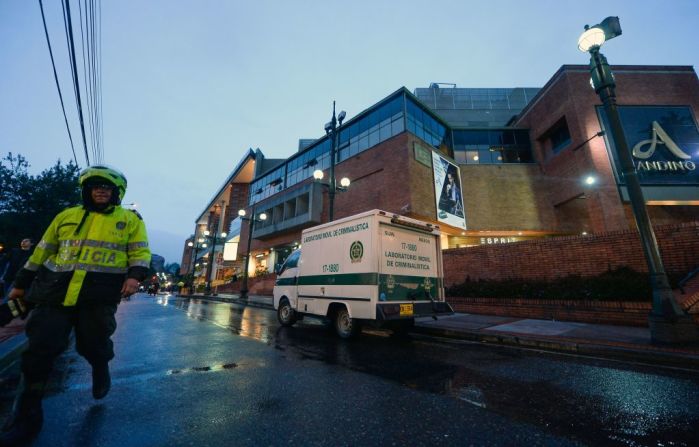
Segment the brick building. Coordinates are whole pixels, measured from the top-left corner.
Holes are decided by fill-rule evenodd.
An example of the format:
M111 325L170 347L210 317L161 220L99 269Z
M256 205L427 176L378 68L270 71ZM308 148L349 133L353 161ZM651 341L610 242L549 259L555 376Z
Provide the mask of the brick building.
M439 224L443 232L442 247L450 248L509 243L536 238L620 231L634 227L622 179L616 169L612 147L605 131L606 120L598 98L590 87L588 66L564 65L542 89L468 89L434 84L411 93L403 87L342 124L337 141L336 178L348 177L352 182L347 191L335 195L335 219L376 208ZM260 150L248 150L197 219L193 247L185 246L182 265L184 273L191 270L191 260L197 258L200 273L222 282L240 272L247 249L249 221L237 219L237 210L246 209L247 216L264 214L268 218L255 224L252 235L250 273L270 271L298 245L302 229L328 221L328 189L313 179L313 172L319 168L327 173L330 163L331 138L327 135L315 140L302 140L296 153L283 160L267 160ZM699 81L692 67L642 66L614 66L622 122L639 171L654 223L665 224L699 221L699 135L695 117L699 106ZM215 247L216 256L211 256L212 234L228 233ZM201 237L206 229L211 232L208 238Z

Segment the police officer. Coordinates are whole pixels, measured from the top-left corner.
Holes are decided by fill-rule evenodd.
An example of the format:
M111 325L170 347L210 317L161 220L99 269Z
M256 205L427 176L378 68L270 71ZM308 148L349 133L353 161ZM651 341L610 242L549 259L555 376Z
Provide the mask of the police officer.
M92 166L81 172L79 180L82 191L82 206L68 208L56 216L37 245L33 254L16 277L8 298L26 302L28 306L34 306L26 325L28 347L22 355L21 369L22 375L12 413L0 432L0 445L23 442L39 432L43 422L41 399L55 359L67 348L71 331L75 329L76 349L92 366L92 393L95 400L105 397L111 385L108 363L114 355L111 337L116 328L115 312L120 299L136 292L140 283L147 275L151 257L144 222L135 211L126 210L119 205L126 191L127 181L123 174L112 168L104 166Z

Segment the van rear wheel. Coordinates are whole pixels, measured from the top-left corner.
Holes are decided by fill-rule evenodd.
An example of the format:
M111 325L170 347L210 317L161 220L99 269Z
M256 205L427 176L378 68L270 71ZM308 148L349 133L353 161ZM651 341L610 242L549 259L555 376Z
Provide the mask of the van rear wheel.
M291 326L296 323L297 319L294 309L291 306L288 299L283 299L280 303L277 312L277 316L279 323L283 326L287 327Z
M343 339L351 339L356 337L360 331L360 325L358 321L350 317L348 310L344 306L336 311L334 321L335 330L338 336Z

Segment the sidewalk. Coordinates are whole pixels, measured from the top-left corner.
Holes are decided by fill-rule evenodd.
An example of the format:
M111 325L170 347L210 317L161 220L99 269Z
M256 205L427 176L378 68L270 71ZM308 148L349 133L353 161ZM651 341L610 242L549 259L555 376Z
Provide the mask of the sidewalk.
M651 344L649 328L645 327L631 327L517 318L457 313L450 316L443 316L435 320L430 317L417 319L413 332L427 335L488 344L507 345L540 350L553 351L628 361L633 361L699 370L699 344L683 346L667 346ZM19 354L27 341L22 331L24 322L17 319L5 328L0 328L0 370L6 368ZM251 295L246 302L233 294L221 294L214 296L199 295L182 295L186 298L203 299L235 303L264 308L273 308L272 296Z

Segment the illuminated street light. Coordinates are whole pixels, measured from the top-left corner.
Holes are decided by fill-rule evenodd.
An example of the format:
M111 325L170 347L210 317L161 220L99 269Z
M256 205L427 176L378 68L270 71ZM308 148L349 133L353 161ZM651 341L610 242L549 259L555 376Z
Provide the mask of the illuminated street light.
M213 272L213 268L216 263L216 246L219 238L224 239L227 234L225 231L218 233L221 229L225 214L225 200L220 200L220 210L217 226L217 230L212 234L206 229L203 234L211 240L211 252L210 261L207 266L206 283L206 295L211 294L211 285Z
M252 217L246 217L246 212L243 208L238 211L238 214L241 220L250 222L248 232L247 250L243 270L243 277L240 292L240 299L247 300L248 296L248 269L251 252L252 235L254 228L254 223L265 221L267 217L266 213L260 213L256 219L255 216L255 210L253 207L252 213Z
M668 280L648 213L639 180L623 130L616 103L615 81L607 60L599 51L602 43L622 34L619 17L608 17L599 24L591 27L586 25L585 30L579 38L578 47L581 51L590 53L591 84L602 101L610 125L611 137L622 169L622 177L626 186L648 267L653 293L652 309L649 318L649 324L652 341L663 343L678 343L699 340L699 328L694 324L692 319L676 302Z
M335 109L335 101L333 101L333 113L331 121L325 124L324 128L331 141L331 149L330 158L329 177L327 183L322 182L324 175L322 170L318 170L314 171L313 176L316 181L328 188L329 209L328 210L329 221L334 221L334 199L336 193L346 191L350 184L350 180L346 177L341 179L340 186L337 185L335 175L336 154L337 150L339 134L343 121L346 116L346 111L341 111L336 118Z

